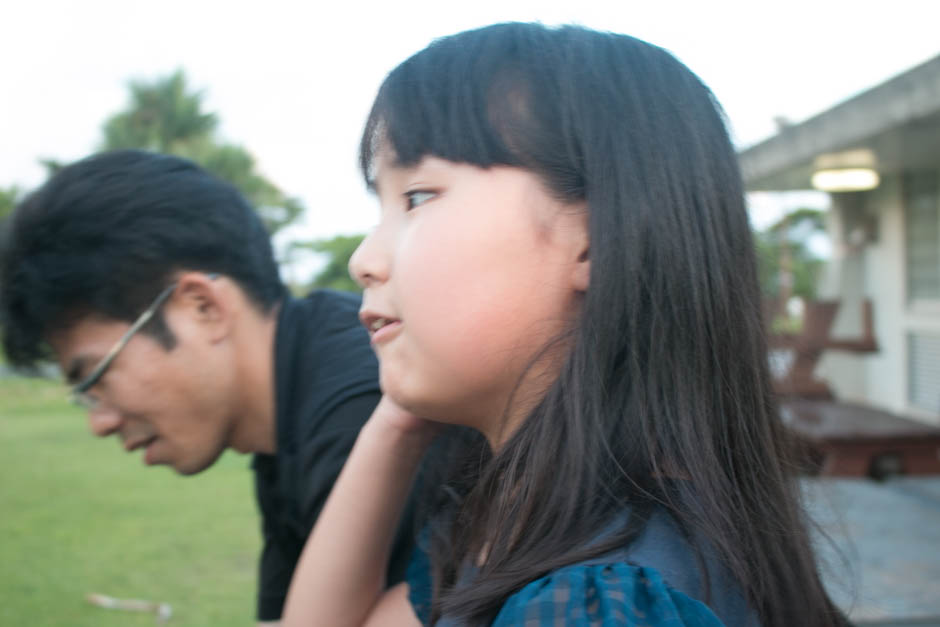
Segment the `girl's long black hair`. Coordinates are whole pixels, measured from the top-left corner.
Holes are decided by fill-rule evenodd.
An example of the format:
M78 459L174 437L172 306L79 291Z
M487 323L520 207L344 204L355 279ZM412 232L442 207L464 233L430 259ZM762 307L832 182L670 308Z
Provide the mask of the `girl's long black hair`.
M433 615L447 614L476 624L490 621L509 595L550 571L631 543L654 506L669 511L689 538L703 538L734 578L765 626L834 625L840 621L820 581L769 378L754 255L738 165L718 103L697 77L664 50L630 37L569 26L558 28L512 22L441 38L397 67L382 85L366 126L361 147L361 167L368 181L378 149L387 144L403 164L415 164L426 154L485 167L501 164L530 169L561 199L586 202L589 213L591 277L577 326L565 341L572 347L557 380L521 427L497 452L489 451L480 437L462 435L457 441L466 454L448 481L436 484L441 508L432 527ZM455 586L458 576L483 553L486 557L469 585ZM633 515L618 533L596 540L628 507Z

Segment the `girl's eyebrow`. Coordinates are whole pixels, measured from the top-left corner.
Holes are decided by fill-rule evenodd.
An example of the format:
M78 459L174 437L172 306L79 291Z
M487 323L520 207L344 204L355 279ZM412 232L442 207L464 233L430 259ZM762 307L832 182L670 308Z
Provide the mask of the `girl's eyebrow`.
M409 165L402 164L396 161L384 164L382 170L387 176L402 176L407 173L412 171L416 171L421 167L421 163ZM381 195L380 180L381 176L374 176L367 181L367 188L372 194Z

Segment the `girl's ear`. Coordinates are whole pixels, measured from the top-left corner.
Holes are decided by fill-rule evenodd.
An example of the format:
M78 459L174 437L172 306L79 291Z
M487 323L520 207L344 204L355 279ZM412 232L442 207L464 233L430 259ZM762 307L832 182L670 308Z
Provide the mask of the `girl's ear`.
M590 268L589 247L587 241L579 254L576 260L572 279L574 288L581 292L586 292L588 288L590 279Z
M572 239L570 243L572 253L573 263L571 279L573 288L578 291L584 292L588 289L590 277L590 243L588 213L586 205L582 205L576 213L571 214L571 227Z

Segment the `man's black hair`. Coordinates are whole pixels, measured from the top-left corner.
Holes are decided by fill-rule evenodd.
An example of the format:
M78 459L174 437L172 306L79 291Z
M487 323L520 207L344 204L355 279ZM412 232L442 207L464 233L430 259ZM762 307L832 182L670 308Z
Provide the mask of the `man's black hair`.
M174 156L131 150L98 153L62 169L17 207L4 225L0 237L0 325L6 357L13 366L30 367L49 356L47 336L87 315L132 322L171 280L175 272L186 270L217 273L235 280L261 312L269 312L285 293L268 235L256 212L236 189L187 160ZM172 347L172 339L159 316L146 329Z

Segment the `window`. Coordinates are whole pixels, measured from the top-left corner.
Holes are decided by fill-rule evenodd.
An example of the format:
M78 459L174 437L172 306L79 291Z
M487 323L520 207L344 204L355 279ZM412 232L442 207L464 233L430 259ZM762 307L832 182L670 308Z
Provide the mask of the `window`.
M908 174L904 177L904 190L906 245L907 295L909 302L924 301L940 301L940 194L938 194L938 171L922 171Z
M909 402L911 406L933 413L940 413L940 334L910 333L908 337L909 381Z

